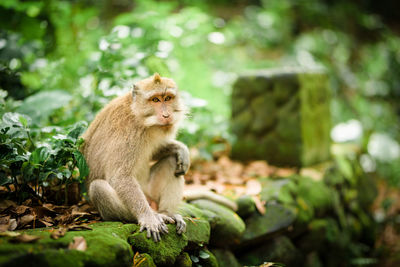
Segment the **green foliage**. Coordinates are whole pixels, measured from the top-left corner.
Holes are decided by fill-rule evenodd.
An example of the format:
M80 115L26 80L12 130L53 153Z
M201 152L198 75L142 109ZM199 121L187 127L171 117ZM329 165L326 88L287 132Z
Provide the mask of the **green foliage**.
M0 149L1 153L0 164L0 185L5 186L14 192L20 201L32 195L35 197L41 197L48 186L60 186L69 184L75 181L82 181L88 175L89 170L85 160L79 149L79 145L83 142L79 137L85 129L87 124L84 122L79 122L68 129L52 128L46 128L40 129L33 126L29 117L21 114L8 112L3 115L0 127ZM13 185L15 190L10 189L10 185ZM36 141L39 137L41 141Z

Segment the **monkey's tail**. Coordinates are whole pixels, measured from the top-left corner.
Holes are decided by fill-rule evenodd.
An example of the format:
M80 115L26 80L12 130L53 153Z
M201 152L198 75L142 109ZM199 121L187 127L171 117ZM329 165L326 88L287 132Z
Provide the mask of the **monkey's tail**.
M238 207L236 203L223 196L217 194L211 191L203 191L185 190L184 193L184 199L188 201L199 199L207 199L227 207L228 208L232 209L233 211L237 211Z

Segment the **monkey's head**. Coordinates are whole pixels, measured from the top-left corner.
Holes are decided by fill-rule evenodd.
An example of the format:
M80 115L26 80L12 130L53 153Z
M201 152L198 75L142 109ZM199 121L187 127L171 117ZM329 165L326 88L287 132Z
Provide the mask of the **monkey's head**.
M132 93L133 99L133 111L139 116L143 118L144 126L149 127L156 126L168 128L178 124L183 118L185 114L185 108L179 97L177 85L172 79L161 77L157 72L152 76L140 81L134 85Z

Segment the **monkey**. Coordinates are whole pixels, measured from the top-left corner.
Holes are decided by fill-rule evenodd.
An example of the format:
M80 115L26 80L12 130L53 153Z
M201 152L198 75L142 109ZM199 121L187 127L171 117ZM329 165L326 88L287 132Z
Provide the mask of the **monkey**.
M161 241L161 234L168 234L166 223L175 223L178 235L186 231L186 224L181 215L177 214L177 209L183 198L184 177L190 166L189 150L185 144L175 140L177 132L182 121L187 113L187 109L180 97L177 85L172 79L155 74L136 83L130 92L116 98L106 105L96 116L82 136L84 140L82 151L90 169L87 184L89 198L104 220L117 220L125 222L137 222L140 226L140 232L147 230L147 238L152 238L156 242ZM158 206L158 211L153 210L146 199L152 199Z

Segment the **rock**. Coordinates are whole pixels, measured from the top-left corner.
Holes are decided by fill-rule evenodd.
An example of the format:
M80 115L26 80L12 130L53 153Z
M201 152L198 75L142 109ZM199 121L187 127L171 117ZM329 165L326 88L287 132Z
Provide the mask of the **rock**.
M218 262L218 266L221 267L238 267L242 266L238 261L235 256L230 250L224 249L212 249L211 251L215 256Z
M219 247L225 247L229 246L233 244L238 244L245 229L245 225L241 218L235 213L231 210L221 205L215 203L209 200L199 199L191 202L192 204L201 209L209 211L209 213L205 213L208 217L211 227L211 231L210 244Z
M141 254L138 254L134 256L134 262L133 266L148 267L156 267L156 266L153 260L149 254L145 253Z
M127 241L128 236L133 232L138 230L138 226L134 224L125 224L118 222L103 222L90 225L93 230L79 231L68 231L65 236L56 240L50 238L50 232L48 228L39 228L32 230L19 231L31 235L40 236L43 238L33 244L23 243L12 244L8 242L9 237L0 237L0 266L58 266L132 266L133 251ZM88 245L86 251L69 250L68 246L75 236L82 236Z
M177 257L176 261L174 266L179 267L190 267L192 266L192 262L188 253L187 252L183 252L182 254Z
M217 258L214 256L215 255L208 250L206 249L203 251L209 255L209 257L207 258L203 258L202 261L202 266L209 267L216 267L220 266L218 264Z
M196 251L191 251L190 258L192 262L193 262L195 266L217 267L218 267L218 263L216 258L208 249L204 248L201 249Z
M330 113L329 109L330 97L330 90L327 76L320 71L313 71L301 69L282 70L277 70L257 71L244 74L239 77L233 87L232 98L232 111L231 128L237 139L232 148L232 157L242 160L262 159L279 166L306 166L325 161L330 158Z
M211 214L208 216L205 215L203 211L188 203L183 203L180 208L180 214L184 217L187 227L185 234L189 242L189 244L192 248L195 246L201 246L209 243L211 229L210 224L207 219L208 217L215 216L215 214Z
M296 248L290 240L290 239L285 236L280 236L268 242L264 242L261 246L255 247L239 256L239 262L244 266L260 266L262 263L267 262L283 263L286 266L303 266L302 261L303 263L302 255Z
M282 205L278 204L266 204L266 213L262 215L258 213L254 213L252 216L245 220L246 225L246 229L242 237L240 246L241 248L246 247L264 242L269 239L278 232L285 231L294 221L296 217L294 211Z
M256 212L256 207L254 201L251 196L245 195L240 197L236 200L237 206L238 204L238 209L236 213L243 219L247 218L249 216L253 213Z
M165 265L170 266L174 264L176 259L183 249L188 244L188 240L185 234L179 236L176 232L176 226L169 223L168 228L170 233L162 235L161 241L156 243L150 238L146 238L146 231L140 232L136 232L128 237L128 241L132 246L134 250L143 253L148 253L152 258L157 266L161 265Z

